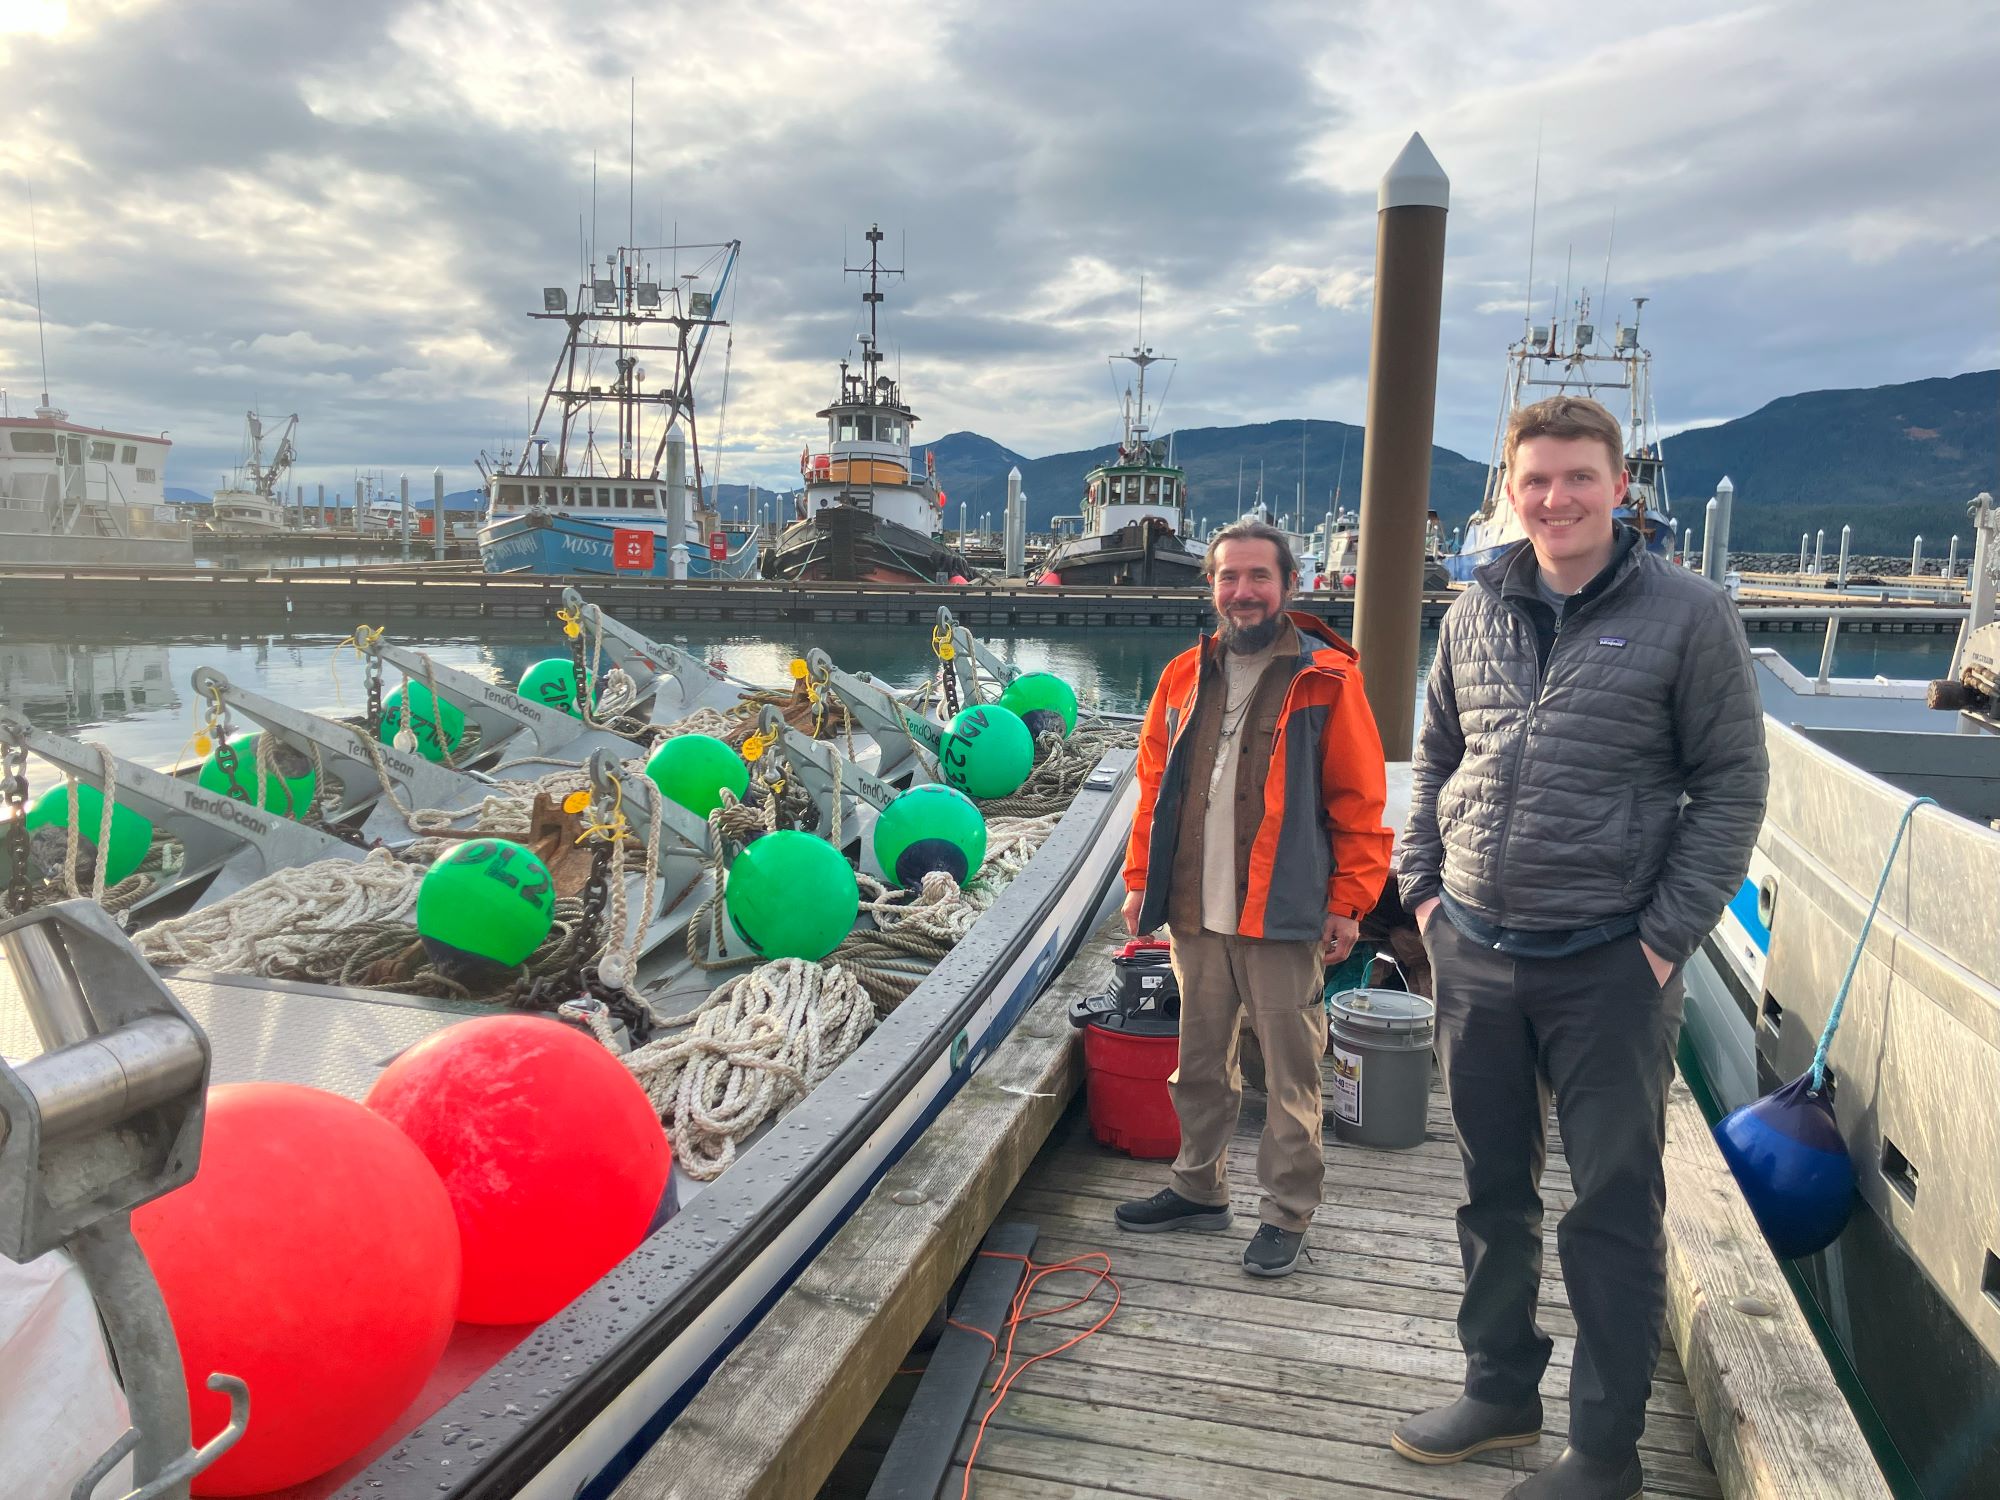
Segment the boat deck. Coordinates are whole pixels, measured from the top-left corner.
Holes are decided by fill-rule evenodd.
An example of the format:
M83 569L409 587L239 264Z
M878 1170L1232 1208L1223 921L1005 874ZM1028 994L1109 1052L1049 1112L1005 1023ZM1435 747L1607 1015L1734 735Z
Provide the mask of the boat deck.
M1441 1097L1434 1094L1428 1142L1407 1152L1358 1148L1328 1139L1326 1192L1299 1271L1277 1282L1244 1275L1239 1254L1257 1219L1255 1155L1263 1099L1248 1093L1228 1168L1237 1227L1223 1233L1132 1236L1112 1226L1112 1205L1162 1186L1166 1164L1134 1161L1092 1141L1080 1111L1072 1109L1001 1214L1040 1226L1034 1261L1043 1265L1095 1249L1109 1252L1123 1302L1105 1329L1024 1373L988 1424L971 1487L976 1497L1210 1497L1363 1495L1494 1497L1561 1452L1574 1328L1559 1276L1553 1238L1556 1215L1572 1201L1567 1169L1553 1141L1543 1192L1549 1211L1541 1322L1556 1340L1553 1364L1544 1384L1546 1433L1536 1448L1489 1454L1457 1466L1429 1468L1402 1460L1387 1447L1388 1428L1402 1415L1455 1398L1464 1366L1453 1325L1461 1280L1452 1214L1460 1191L1459 1162ZM1722 1493L1714 1474L1698 1460L1695 1405L1672 1347L1660 1359L1643 1445L1649 1496L1714 1497ZM1046 1348L1096 1319L1102 1303L1035 1323L1027 1347ZM990 1398L982 1391L959 1442L961 1460ZM958 1495L962 1470L955 1466L942 1494Z

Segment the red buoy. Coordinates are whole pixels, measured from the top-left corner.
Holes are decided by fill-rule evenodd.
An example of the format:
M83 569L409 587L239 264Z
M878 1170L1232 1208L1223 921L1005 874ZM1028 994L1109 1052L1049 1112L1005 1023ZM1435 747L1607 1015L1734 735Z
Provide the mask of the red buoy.
M597 1041L558 1022L534 1016L498 1015L469 1020L440 1031L398 1057L378 1078L365 1102L409 1136L442 1177L461 1231L463 1269L458 1315L466 1323L501 1324L541 1321L565 1306L640 1244L667 1184L671 1157L666 1134L643 1090L627 1069Z
M134 1211L132 1225L160 1286L178 1337L197 1447L219 1433L227 1421L228 1399L205 1386L214 1371L240 1376L251 1392L251 1420L243 1438L192 1482L195 1495L241 1496L285 1487L323 1473L362 1451L417 1397L449 1339L458 1296L459 1246L450 1204L436 1174L407 1138L369 1110L339 1096L295 1084L218 1085L209 1092L200 1170L190 1183Z

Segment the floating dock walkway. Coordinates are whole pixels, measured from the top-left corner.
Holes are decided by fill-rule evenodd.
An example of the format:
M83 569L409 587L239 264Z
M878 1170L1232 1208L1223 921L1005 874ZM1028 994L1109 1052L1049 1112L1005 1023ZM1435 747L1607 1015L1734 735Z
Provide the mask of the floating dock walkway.
M970 1490L983 1500L1395 1496L1494 1500L1561 1449L1573 1331L1552 1245L1556 1217L1571 1199L1566 1169L1554 1139L1543 1190L1550 1209L1541 1318L1556 1340L1541 1444L1438 1469L1404 1462L1387 1447L1388 1429L1401 1415L1454 1397L1463 1371L1454 1326L1460 1275L1453 1217L1461 1180L1447 1114L1434 1095L1426 1144L1392 1153L1328 1142L1326 1200L1308 1239L1310 1259L1289 1279L1260 1283L1237 1263L1257 1210L1254 1159L1262 1100L1249 1094L1229 1167L1240 1233L1133 1236L1115 1230L1112 1205L1160 1186L1165 1164L1136 1162L1093 1143L1073 1101L1082 1082L1081 1047L1064 1014L1072 997L1105 988L1119 933L1108 924L639 1463L616 1500L870 1494L872 1500L956 1497L997 1364L988 1365L968 1413L913 1446L901 1437L874 1491L852 1474L874 1460L852 1444L875 1405L994 1222L1034 1225L1036 1264L1107 1252L1123 1301L1104 1329L1023 1373L985 1426ZM1669 1108L1669 1342L1656 1376L1643 1449L1650 1496L1886 1500L1889 1492L1686 1087L1676 1082ZM1019 1353L1048 1349L1097 1322L1109 1300L1099 1300L1023 1326ZM1089 1278L1074 1274L1046 1289L1035 1308L1082 1291Z
M98 621L233 620L353 627L354 622L553 621L566 587L583 588L592 602L629 623L928 624L945 605L963 623L980 629L1160 627L1195 630L1213 621L1206 593L1195 589L1047 588L1014 582L957 586L734 580L676 582L597 575L562 577L487 574L465 563L398 564L276 569L111 568L74 566L0 567L0 617L74 612ZM1844 601L1831 596L1822 602L1744 600L1741 613L1749 633L1819 633L1836 608L1846 633L1956 634L1965 610L1890 601ZM1354 594L1319 592L1301 596L1298 604L1341 630L1352 631ZM1423 624L1434 628L1456 593L1438 590L1423 595Z

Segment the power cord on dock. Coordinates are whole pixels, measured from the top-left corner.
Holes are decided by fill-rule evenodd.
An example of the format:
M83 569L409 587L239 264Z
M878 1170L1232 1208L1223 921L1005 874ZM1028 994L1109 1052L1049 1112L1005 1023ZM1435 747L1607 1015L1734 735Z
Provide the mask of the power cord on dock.
M1034 1364L1068 1350L1106 1326L1122 1301L1122 1289L1111 1273L1111 1262L1107 1252L1091 1251L1048 1266L1037 1266L1030 1256L981 1249L980 1256L1020 1261L1027 1272L1015 1294L1005 1323L1006 1339L1004 1350L993 1333L948 1318L948 1325L989 1340L1002 1364L992 1383L993 1399L981 1417L964 1468L961 1500L969 1500L972 1475L988 1422L998 1410L1018 1376ZM1017 1367L1014 1362L1016 1336L1024 1324L1073 1309L1091 1301L1105 1283L1112 1289L1112 1302L1100 1319L1055 1347L1024 1359ZM1043 1278L1077 1271L1093 1277L1090 1287L1081 1295L1059 1305L1031 1313L1025 1309ZM1101 1268L1092 1265L1088 1262L1101 1262Z

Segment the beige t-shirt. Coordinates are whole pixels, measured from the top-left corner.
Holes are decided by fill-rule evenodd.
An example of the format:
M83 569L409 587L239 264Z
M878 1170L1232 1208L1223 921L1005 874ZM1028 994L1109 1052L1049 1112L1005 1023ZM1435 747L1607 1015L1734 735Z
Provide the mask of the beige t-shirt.
M1207 788L1203 830L1202 925L1205 930L1226 935L1236 934L1241 913L1236 864L1235 791L1242 743L1255 690L1266 668L1281 654L1296 654L1298 645L1296 628L1285 628L1265 650L1247 655L1224 651L1225 697L1214 769Z

